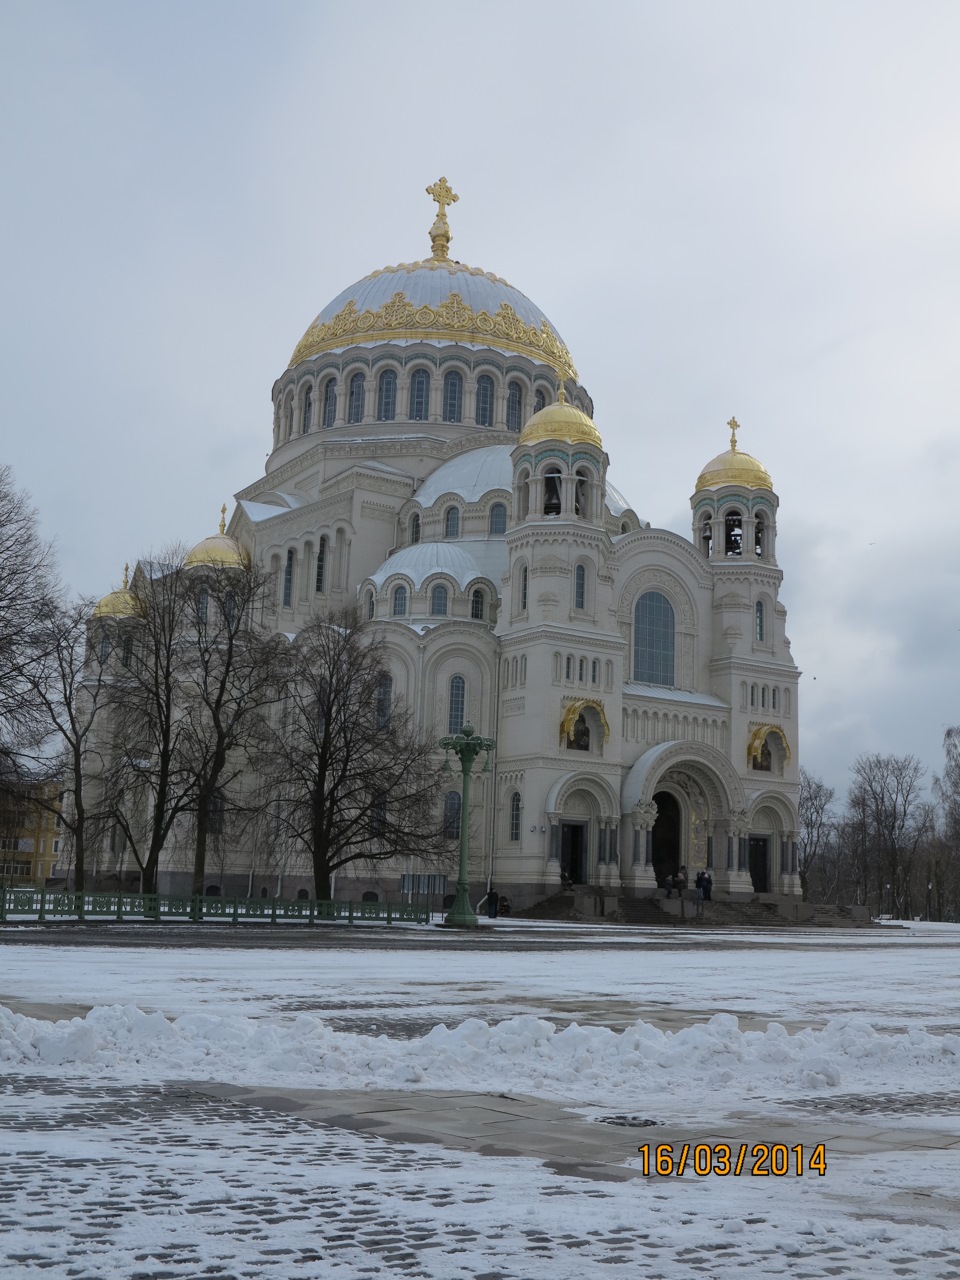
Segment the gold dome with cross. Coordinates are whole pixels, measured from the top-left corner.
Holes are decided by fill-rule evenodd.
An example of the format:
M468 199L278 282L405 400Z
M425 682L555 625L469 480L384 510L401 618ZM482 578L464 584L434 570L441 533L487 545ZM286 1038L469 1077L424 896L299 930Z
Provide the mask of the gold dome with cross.
M730 448L709 461L702 470L696 482L695 492L730 485L751 489L773 489L772 480L767 470L757 459L737 449L736 434L741 426L734 417L727 424L731 430Z

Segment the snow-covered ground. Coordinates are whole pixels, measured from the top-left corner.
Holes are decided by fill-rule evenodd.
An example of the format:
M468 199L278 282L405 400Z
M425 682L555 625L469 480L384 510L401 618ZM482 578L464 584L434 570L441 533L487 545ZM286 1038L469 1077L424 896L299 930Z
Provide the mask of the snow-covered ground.
M393 1275L514 1280L602 1275L619 1262L629 1275L800 1275L960 1277L955 1242L960 1219L960 928L938 925L868 931L705 932L622 930L530 930L510 922L498 936L516 939L510 950L448 949L425 932L423 947L362 944L310 949L10 945L3 947L0 1004L0 1250L16 1277L301 1277ZM958 1137L955 1148L855 1153L827 1148L827 1177L596 1180L562 1177L538 1162L405 1144L267 1114L177 1098L175 1081L209 1081L285 1088L498 1091L553 1099L591 1118L623 1112L693 1126L755 1116L758 1140L776 1140L777 1121L828 1114L832 1121L918 1129ZM91 1006L85 1017L53 1022L21 1012L42 1004Z

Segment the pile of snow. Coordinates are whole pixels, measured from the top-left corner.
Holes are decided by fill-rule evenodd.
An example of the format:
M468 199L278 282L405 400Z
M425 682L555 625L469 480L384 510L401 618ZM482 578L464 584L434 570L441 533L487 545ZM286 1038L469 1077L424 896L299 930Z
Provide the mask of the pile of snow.
M774 1022L764 1031L742 1031L735 1016L720 1014L705 1022L670 1033L640 1020L622 1031L572 1024L561 1030L552 1023L529 1015L494 1023L471 1017L451 1030L441 1023L419 1039L397 1039L338 1031L311 1014L275 1021L194 1012L169 1021L162 1013L115 1005L93 1008L85 1018L51 1023L25 1017L0 1006L0 1064L4 1069L77 1073L120 1081L159 1081L180 1078L337 1088L503 1089L582 1102L640 1101L699 1092L737 1096L861 1088L884 1089L909 1079L915 1089L955 1087L960 1067L960 1035L935 1035L916 1028L902 1034L882 1034L861 1018L837 1018L820 1030L805 1029L793 1034Z

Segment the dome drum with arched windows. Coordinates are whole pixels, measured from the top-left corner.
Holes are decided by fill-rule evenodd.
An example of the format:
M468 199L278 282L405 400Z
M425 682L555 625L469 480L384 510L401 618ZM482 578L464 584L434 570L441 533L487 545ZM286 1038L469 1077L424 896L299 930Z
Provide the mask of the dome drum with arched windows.
M526 295L499 276L452 260L448 211L458 198L443 178L427 189L437 202L429 258L371 272L336 295L307 328L273 390L272 446L263 476L241 491L230 524L192 548L184 562L202 588L202 571L260 566L266 583L256 623L291 638L314 616L354 607L385 661L375 719L385 727L397 707L428 742L471 724L496 743L495 768L476 783L467 815L452 779L440 786L436 824L455 841L465 820L471 841L471 897L481 898L491 878L519 910L574 884L578 903L645 897L664 904L667 877L710 869L715 897L796 901L798 673L790 651L774 549L778 500L764 465L737 447L737 423L731 420L731 446L701 469L692 499L693 536L649 525L613 484L593 406L558 330ZM689 478L666 471L653 433L637 440L633 479L666 512ZM436 875L413 852L403 866L343 868L337 890L353 898L393 891L398 875ZM224 891L242 895L258 854L252 834L224 857L247 861ZM125 616L136 608L126 582L94 610L98 617ZM173 852L166 885L180 887ZM285 870L284 882L298 888L297 870Z

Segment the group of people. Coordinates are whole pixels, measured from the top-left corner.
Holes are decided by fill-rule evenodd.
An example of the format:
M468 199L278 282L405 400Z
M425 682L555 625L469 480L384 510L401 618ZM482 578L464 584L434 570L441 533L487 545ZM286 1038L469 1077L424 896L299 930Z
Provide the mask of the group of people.
M676 876L669 874L665 880L666 896L669 900L675 890L678 898L682 898L688 886L688 876L686 867L682 864ZM699 870L694 881L698 901L711 901L713 878L709 870Z

